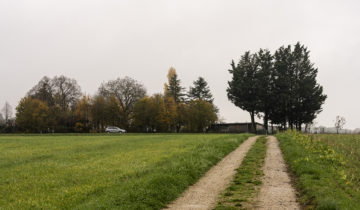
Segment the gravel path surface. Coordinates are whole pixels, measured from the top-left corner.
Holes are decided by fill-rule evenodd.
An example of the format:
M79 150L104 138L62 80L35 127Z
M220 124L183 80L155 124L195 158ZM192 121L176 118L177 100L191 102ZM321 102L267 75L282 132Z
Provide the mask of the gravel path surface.
M278 140L274 136L269 136L267 143L267 152L264 165L264 171L263 184L261 187L257 200L255 204L255 209L263 209L272 210L287 209L291 210L296 209L300 209L300 206L296 200L296 190L292 187L290 178L280 149Z
M216 165L209 170L197 183L191 186L177 199L173 203L169 205L167 209L185 210L198 209L211 209L215 208L219 194L225 189L231 181L236 172L236 170L241 164L243 159L251 147L256 141L257 137L251 137L244 142L235 150L229 154Z

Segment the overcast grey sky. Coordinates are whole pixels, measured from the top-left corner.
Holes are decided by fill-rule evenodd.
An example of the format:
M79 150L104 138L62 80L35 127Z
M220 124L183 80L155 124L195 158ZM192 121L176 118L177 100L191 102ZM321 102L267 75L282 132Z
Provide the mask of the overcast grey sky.
M359 91L360 87L360 1L298 0L261 0L244 1L236 0L152 0L112 0L0 0L0 109L7 100L14 108L25 94L32 87L44 76L64 75L76 79L84 92L93 95L102 82L119 77L129 76L144 84L150 94L162 92L167 72L170 66L175 67L183 85L188 88L198 76L202 76L208 81L221 115L228 122L241 122L250 120L248 113L242 111L229 102L226 95L227 81L231 78L228 70L232 59L238 60L246 50L256 51L260 48L266 48L273 51L282 45L293 44L299 41L311 50L311 59L319 69L318 79L328 97L323 111L316 120L319 125L332 126L336 115L343 115L347 120L346 128L360 127Z

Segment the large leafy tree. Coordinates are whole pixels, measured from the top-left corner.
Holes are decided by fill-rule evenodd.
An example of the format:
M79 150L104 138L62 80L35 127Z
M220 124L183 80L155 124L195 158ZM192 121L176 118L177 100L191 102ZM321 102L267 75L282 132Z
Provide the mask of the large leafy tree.
M91 108L90 106L91 111L91 115L93 126L96 131L100 131L100 132L104 131L106 124L106 101L104 97L100 95L95 95L91 100Z
M152 122L150 122L151 127L157 131L167 132L172 131L168 128L171 123L171 118L176 112L175 104L173 102L174 109L174 113L169 114L167 105L165 97L161 94L154 94L150 99L152 109L151 110L152 113L151 116L153 118Z
M134 111L134 124L136 125L137 129L143 132L161 132L168 131L168 116L166 111L166 107L164 97L160 94L156 94L150 97L145 97L139 101L135 106Z
M183 112L185 104L183 103L176 103L173 97L165 96L164 97L165 108L164 119L167 125L167 131L169 131L171 132L175 130L178 131L180 126L184 122L183 117L184 117Z
M138 131L145 132L149 132L150 128L152 132L152 129L150 123L153 120L152 105L151 101L149 97L145 96L145 97L141 99L135 104L134 109L134 121L133 125Z
M165 97L160 94L156 94L150 97L145 97L137 102L134 108L134 124L137 130L144 132L154 132L152 131L161 132L169 132L174 131L177 121L177 107L175 102L172 97Z
M21 100L19 104L16 108L17 112L16 115L16 123L19 128L24 131L29 132L41 132L45 131L49 128L47 120L48 120L48 114L49 109L46 103L45 103L38 99L33 99L30 97L26 97Z
M190 101L187 107L186 114L187 114L186 125L189 131L194 132L205 132L206 128L207 128L217 120L217 116L216 111L213 105L210 103L203 100L193 100L191 101Z
M227 95L229 100L237 106L243 110L248 111L250 115L253 131L256 131L255 121L255 117L259 110L259 92L260 86L255 84L259 84L257 80L257 73L259 68L258 59L256 54L251 54L248 50L242 57L237 65L233 60L230 67L232 67L229 71L232 75L232 80L228 82Z
M89 96L83 96L81 100L78 102L76 107L74 113L76 119L75 130L78 132L87 132L90 130L91 114L91 100Z
M47 122L49 127L53 130L59 132L72 132L75 124L74 117L74 111L79 100L81 96L81 90L76 80L60 75L62 76L57 76L51 79L45 76L26 94L33 99L37 99L47 104L49 108L49 118Z
M124 113L121 105L119 101L114 95L110 95L107 99L106 97L106 102L105 111L106 121L105 121L107 125L112 125L122 127L124 127L128 125L127 123L129 122L125 121Z
M166 97L160 94L156 94L149 98L150 106L150 110L149 108L150 113L149 115L151 118L149 124L152 129L156 131L167 132L171 132L175 126L177 118L177 108L174 100L171 98Z

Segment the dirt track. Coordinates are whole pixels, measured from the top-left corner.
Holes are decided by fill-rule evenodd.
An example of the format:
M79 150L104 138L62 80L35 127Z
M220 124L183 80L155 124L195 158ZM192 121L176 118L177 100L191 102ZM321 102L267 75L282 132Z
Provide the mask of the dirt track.
M285 163L280 149L278 140L274 136L269 136L267 143L267 152L264 165L264 173L263 184L261 187L260 192L255 205L255 209L265 209L269 210L288 209L300 209L300 207L296 200L296 192L291 184L291 180L287 171Z
M236 172L236 170L241 164L243 159L251 147L255 142L257 137L251 137L244 142L235 150L228 155L223 159L215 166L208 171L197 183L190 187L177 199L173 203L168 206L168 209L174 209L178 210L182 209L186 210L195 209L213 209L216 205L217 198L220 192L222 192L228 185L231 181Z

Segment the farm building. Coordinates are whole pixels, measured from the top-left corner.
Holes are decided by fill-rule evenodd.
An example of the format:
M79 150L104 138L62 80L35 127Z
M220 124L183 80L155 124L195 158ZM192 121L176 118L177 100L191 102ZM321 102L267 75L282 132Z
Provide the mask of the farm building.
M218 124L214 124L209 127L208 130L209 133L246 133L246 132L250 133L254 133L251 123L222 123ZM259 123L255 123L257 133L264 133L265 131L264 125L263 125Z

